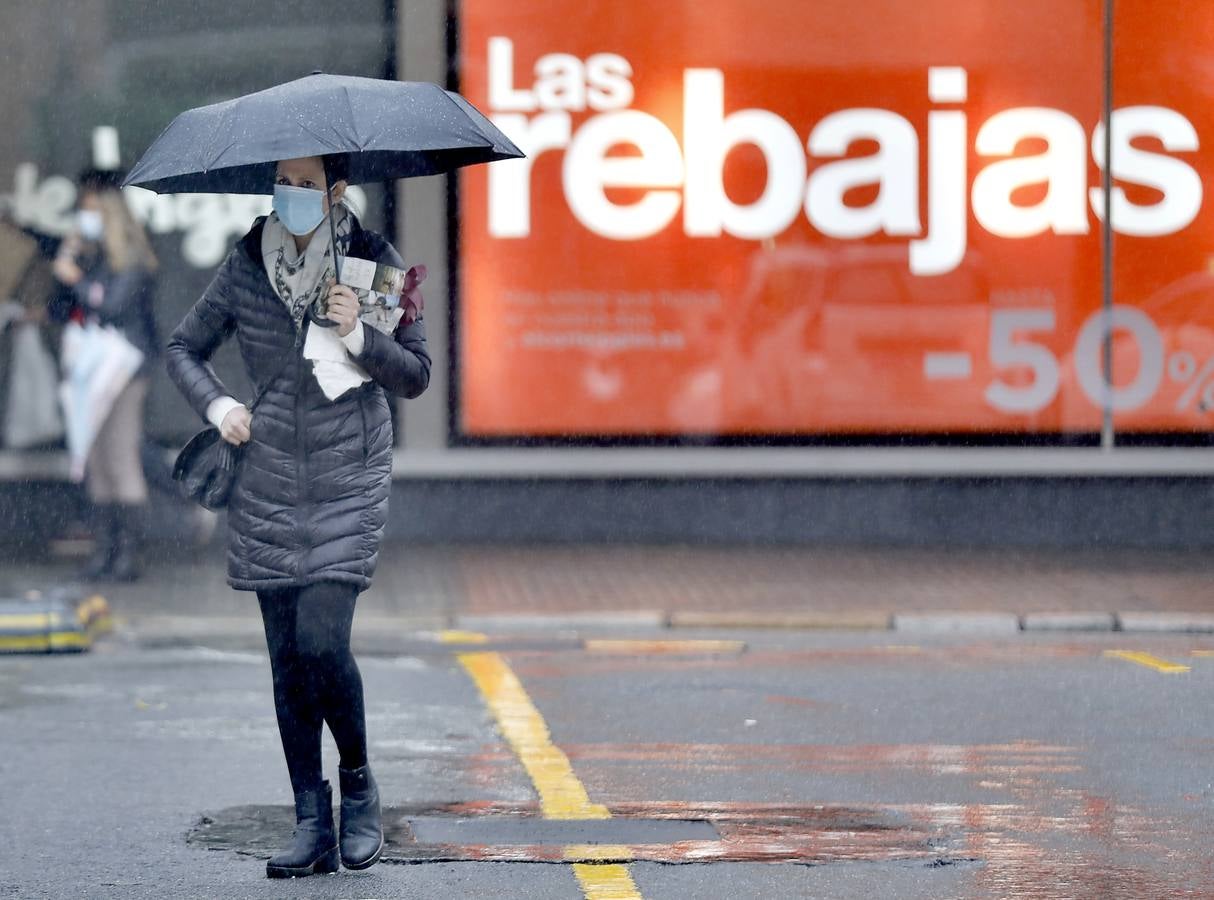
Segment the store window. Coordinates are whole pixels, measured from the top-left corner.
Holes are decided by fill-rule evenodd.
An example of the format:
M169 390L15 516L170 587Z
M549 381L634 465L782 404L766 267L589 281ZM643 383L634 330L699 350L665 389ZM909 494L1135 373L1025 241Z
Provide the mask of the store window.
M1212 108L1205 69L1214 12L1130 0L1117 6L1113 132L1114 280L1105 279L1103 204L1106 18L1098 0L887 3L726 0L711 4L589 3L552 17L544 0L459 0L459 86L529 153L529 159L464 174L460 181L455 435L457 442L667 441L996 444L1100 443L1108 406L1119 434L1172 444L1206 433L1214 407L1213 334L1206 323L1210 261L1201 140ZM1104 390L1106 299L1113 299L1113 391Z
M196 3L189 0L70 0L51 4L20 4L8 11L0 45L13 76L0 85L0 171L8 180L0 186L0 207L10 222L53 243L69 228L75 200L74 176L89 165L129 167L179 111L270 86L318 70L380 77L393 71L394 19L383 0L347 0L338 12L325 0L269 0L252 4ZM202 292L220 261L257 215L269 211L269 197L204 195L157 196L133 188L127 199L147 228L162 264L157 305L161 330L166 334ZM149 434L167 443L180 441L196 430L197 422L162 373L154 380L147 419ZM390 231L383 188L371 184L359 196L365 221L373 228ZM239 392L247 387L233 347L225 347L217 363L229 385Z

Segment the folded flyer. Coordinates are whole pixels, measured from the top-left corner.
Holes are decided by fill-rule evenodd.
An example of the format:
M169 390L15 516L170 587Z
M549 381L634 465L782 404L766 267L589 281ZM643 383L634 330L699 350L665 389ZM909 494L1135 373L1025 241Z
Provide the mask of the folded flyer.
M363 302L389 309L396 309L400 305L407 281L407 271L384 263L379 263L355 257L343 257L341 265L341 282L357 291L366 292L368 296Z

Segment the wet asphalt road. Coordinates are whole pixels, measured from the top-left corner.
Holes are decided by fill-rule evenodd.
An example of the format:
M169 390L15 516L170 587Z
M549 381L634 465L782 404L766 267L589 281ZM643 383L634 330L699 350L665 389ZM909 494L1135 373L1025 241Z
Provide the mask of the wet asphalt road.
M0 897L608 898L1071 897L1089 898L1214 896L1214 637L1099 635L934 638L895 644L893 633L678 634L675 638L741 639L747 645L585 645L568 635L530 634L523 643L467 634L377 635L374 655L363 654L373 761L395 829L395 859L369 871L286 883L265 881L260 851L287 837L276 830L289 796L272 713L268 664L254 640L211 638L201 646L148 646L117 636L83 657L0 657ZM609 847L607 865L574 867L591 850L565 850L541 816L612 817L615 839L626 845L630 829L686 818L709 820L715 838ZM439 850L423 841L422 825L452 823L480 837ZM571 843L593 839L582 822L570 824ZM671 632L583 636L672 639ZM1142 651L1151 657L1114 657L1108 650Z

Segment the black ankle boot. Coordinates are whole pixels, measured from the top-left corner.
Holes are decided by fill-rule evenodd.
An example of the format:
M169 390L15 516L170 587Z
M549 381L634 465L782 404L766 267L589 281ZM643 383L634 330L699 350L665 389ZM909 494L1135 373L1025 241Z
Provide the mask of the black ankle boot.
M117 519L117 507L113 504L98 503L93 508L89 517L94 537L94 551L77 575L86 581L94 581L108 578L112 571L113 560L118 548Z
M268 878L284 878L333 873L339 869L338 843L332 812L332 793L329 784L326 780L319 789L295 794L295 804L297 823L294 833L292 847L269 859L266 869Z
M380 858L384 844L379 796L377 786L368 765L357 769L338 768L341 793L340 830L340 852L342 864L348 869L358 870L370 867Z
M142 575L142 566L140 555L142 528L142 507L133 505L119 505L115 507L116 543L110 567L109 576L116 581L131 582L138 580Z

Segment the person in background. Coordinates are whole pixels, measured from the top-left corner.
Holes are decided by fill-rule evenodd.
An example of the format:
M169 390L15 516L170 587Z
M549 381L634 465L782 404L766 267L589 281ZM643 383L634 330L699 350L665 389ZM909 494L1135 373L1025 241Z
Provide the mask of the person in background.
M50 311L53 319L98 323L115 328L144 355L142 365L116 399L91 448L85 470L86 491L93 510L96 549L81 574L86 579L136 580L141 574L139 546L148 490L141 461L148 376L160 350L153 304L158 263L145 232L132 215L119 188L121 173L88 169L79 179L78 210L75 225L63 242L53 264L54 275L65 288Z

